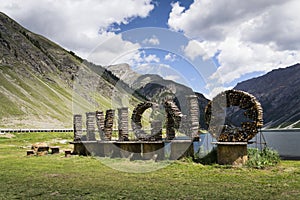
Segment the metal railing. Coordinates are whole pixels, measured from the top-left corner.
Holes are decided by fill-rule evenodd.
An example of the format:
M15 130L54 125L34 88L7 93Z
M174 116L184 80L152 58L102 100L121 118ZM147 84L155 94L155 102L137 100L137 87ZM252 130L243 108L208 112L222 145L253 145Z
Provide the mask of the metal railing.
M75 130L71 129L0 129L0 133L18 133L33 132L72 132Z

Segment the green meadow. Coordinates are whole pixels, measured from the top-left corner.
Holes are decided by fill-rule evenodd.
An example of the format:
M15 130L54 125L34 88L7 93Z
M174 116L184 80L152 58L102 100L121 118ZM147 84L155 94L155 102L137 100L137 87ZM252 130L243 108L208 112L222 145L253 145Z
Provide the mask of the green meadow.
M67 142L72 140L72 133L26 133L18 134L10 134L0 135L0 199L248 199L299 199L300 193L300 161L282 161L276 166L263 169L257 169L246 167L237 167L214 165L204 165L188 161L164 161L160 162L148 161L131 161L124 159L114 159L78 156L64 157L63 149L72 149L72 145ZM26 156L26 152L34 142L46 142L50 145L60 146L61 154L41 156ZM116 166L124 171L115 170ZM148 170L148 173L132 173L135 172L144 172Z

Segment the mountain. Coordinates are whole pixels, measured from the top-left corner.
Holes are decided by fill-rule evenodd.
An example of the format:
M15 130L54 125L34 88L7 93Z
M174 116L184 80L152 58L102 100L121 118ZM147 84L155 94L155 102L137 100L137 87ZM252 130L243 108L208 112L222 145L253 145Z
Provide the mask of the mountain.
M254 95L260 102L263 108L264 114L264 123L266 128L300 128L300 77L300 64L296 64L286 68L282 68L274 70L262 76L238 83L234 89L241 90L248 92Z
M94 111L98 109L105 110L111 108L116 108L126 106L132 111L134 106L145 99L121 80L109 71L101 66L95 65L80 58L71 51L67 51L51 41L42 36L32 33L4 14L0 12L0 122L0 127L5 128L22 128L26 127L35 128L53 128L72 127L72 114L79 113L83 114L88 111Z
M164 79L160 76L156 74L140 74L132 70L128 64L122 64L118 65L105 66L105 68L111 71L115 75L128 84L139 94L147 98L148 100L162 104L165 99L173 99L177 105L181 110L183 114L187 114L186 96L191 95L196 95L198 99L200 114L199 119L200 117L200 124L202 128L206 128L204 120L204 110L209 100L199 93L195 93L192 89L186 86L173 81Z

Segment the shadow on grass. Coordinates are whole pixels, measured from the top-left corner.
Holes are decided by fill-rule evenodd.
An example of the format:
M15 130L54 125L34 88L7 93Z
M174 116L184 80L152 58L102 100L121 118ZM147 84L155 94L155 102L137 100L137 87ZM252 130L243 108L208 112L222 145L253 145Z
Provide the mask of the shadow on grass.
M194 162L199 163L205 165L209 165L216 164L217 162L217 149L215 148L213 148L208 154L203 157L199 157L195 156L193 159Z

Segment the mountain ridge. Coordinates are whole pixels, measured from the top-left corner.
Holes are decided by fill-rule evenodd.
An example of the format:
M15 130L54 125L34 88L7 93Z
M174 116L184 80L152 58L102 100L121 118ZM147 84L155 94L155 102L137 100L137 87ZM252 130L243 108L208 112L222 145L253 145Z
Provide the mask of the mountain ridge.
M300 105L300 78L300 65L298 62L297 64L284 68L275 69L262 76L250 79L237 84L233 89L242 90L248 92L252 94L259 100L262 105L264 112L264 120L265 128L300 128L300 107L296 105Z

